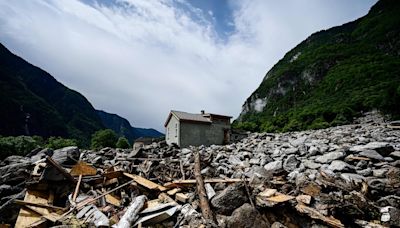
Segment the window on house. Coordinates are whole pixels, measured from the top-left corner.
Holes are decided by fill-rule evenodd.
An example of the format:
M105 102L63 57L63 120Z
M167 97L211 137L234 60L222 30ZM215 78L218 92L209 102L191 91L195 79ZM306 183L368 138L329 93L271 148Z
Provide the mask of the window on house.
M176 138L178 133L177 132L177 129L178 131L177 126L179 125L175 124L175 136Z

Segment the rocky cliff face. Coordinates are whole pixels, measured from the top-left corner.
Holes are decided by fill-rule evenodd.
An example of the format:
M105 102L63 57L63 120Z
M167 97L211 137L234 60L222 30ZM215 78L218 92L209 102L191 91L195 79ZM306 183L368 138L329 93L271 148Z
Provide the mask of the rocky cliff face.
M346 24L313 34L289 52L267 73L259 87L245 102L240 115L235 123L253 123L253 130L263 131L294 130L332 126L350 122L357 113L374 109L378 109L395 117L399 117L400 111L393 106L400 106L400 68L400 2L392 0L382 0L372 7L367 15L355 21Z

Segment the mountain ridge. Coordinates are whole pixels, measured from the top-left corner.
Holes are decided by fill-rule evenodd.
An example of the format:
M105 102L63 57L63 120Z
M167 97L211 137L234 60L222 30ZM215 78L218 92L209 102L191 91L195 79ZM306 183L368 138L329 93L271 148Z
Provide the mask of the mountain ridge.
M0 106L4 109L0 113L0 135L7 136L30 135L37 135L47 138L51 136L57 136L76 139L80 146L88 147L90 143L91 136L95 131L103 129L107 127L98 113L86 97L78 92L67 87L60 82L44 70L30 63L9 51L4 45L0 43ZM158 135L153 128L149 130L137 128L133 128L127 120L117 115L116 119L121 118L127 122L128 129L124 132L130 141L141 136ZM117 134L121 133L120 129ZM129 137L131 133L132 138Z
M234 123L234 127L257 131L288 131L323 128L348 123L361 112L377 109L396 118L400 117L400 112L395 107L400 105L400 58L400 2L392 0L380 0L372 7L368 14L354 21L325 30L314 33L291 50L268 71L260 85L243 104L241 114Z

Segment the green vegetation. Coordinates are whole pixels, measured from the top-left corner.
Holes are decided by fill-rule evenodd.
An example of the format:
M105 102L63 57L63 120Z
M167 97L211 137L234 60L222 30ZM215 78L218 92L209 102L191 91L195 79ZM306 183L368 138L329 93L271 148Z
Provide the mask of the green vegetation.
M46 147L49 148L54 149L52 150L59 149L64 147L73 146L78 146L78 144L76 140L74 139L67 139L59 137L50 137L47 141Z
M313 34L284 56L269 72L259 87L246 102L250 111L244 114L234 122L233 127L245 130L275 132L325 128L349 123L362 112L376 109L396 119L400 118L400 26L400 1L384 0L378 2L371 10L368 15L353 22ZM258 112L251 108L251 103L258 98L265 99L267 103L262 112Z
M125 137L119 137L119 138L116 144L116 148L118 148L127 149L131 147L128 141Z
M117 136L115 132L110 129L104 129L106 130L101 130L97 131L92 135L91 144L91 148L93 149L97 149L107 147L111 147L115 148L117 140Z
M14 155L18 155L23 156L27 154L33 150L34 149L40 147L40 141L36 141L33 137L25 136L20 136L14 137L11 136L7 137L0 137L0 159L3 159L9 156Z

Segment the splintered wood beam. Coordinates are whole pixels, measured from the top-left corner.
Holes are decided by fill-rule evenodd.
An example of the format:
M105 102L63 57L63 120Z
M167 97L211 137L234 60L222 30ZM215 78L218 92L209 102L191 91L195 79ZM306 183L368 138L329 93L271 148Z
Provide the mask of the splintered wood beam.
M134 180L134 181L140 185L152 190L166 191L167 189L166 187L156 184L156 183L149 180L145 178L138 175L131 174L127 173L124 173L125 176L130 178Z
M205 219L208 219L215 222L215 220L213 214L211 210L205 188L203 179L201 173L200 154L197 150L194 155L195 161L194 168L194 172L197 185L197 191L199 198L200 203L200 207L202 211L202 214Z
M80 174L79 177L78 181L76 185L76 187L73 194L72 201L75 202L76 202L76 198L77 198L79 192L80 186L82 179L82 174Z
M49 156L47 156L46 159L47 163L54 167L56 169L66 178L70 181L74 183L77 183L77 180L69 173L59 164Z
M175 180L169 183L164 184L164 187L169 188L173 188L181 186L189 185L193 185L197 183L196 180L197 179L187 179L185 180ZM214 184L217 183L230 183L243 182L243 181L247 182L250 180L246 179L238 179L240 178L234 179L224 179L214 178L212 179L207 179L203 180L205 184L206 183Z
M125 213L121 218L117 225L115 226L118 228L128 228L132 227L133 223L139 218L138 213L140 212L144 205L147 198L143 195L142 195L135 197L135 198L131 203Z
M88 201L83 201L82 203L78 203L78 205L76 207L77 210L79 210L86 206L87 205L92 203L96 201L100 198L117 190L133 183L135 181L133 180L130 181L125 183L119 186L104 193Z

